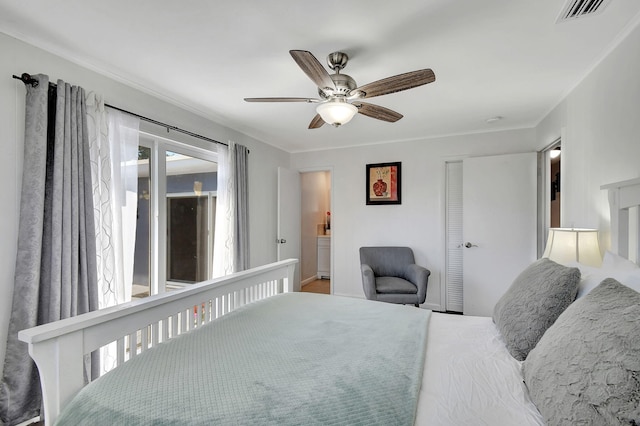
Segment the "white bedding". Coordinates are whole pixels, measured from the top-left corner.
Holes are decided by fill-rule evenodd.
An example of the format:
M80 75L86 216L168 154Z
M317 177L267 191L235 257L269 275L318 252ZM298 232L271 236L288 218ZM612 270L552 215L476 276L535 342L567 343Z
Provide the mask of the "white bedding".
M483 425L498 426L545 425L542 417L529 398L520 370L521 364L509 354L491 318L443 314L434 312L429 323L426 356L421 391L419 397L416 425Z

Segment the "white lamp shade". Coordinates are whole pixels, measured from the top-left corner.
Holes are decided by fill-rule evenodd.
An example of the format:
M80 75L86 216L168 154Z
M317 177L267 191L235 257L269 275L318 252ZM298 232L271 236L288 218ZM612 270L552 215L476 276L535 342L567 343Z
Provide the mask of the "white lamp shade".
M320 104L316 109L318 113L326 123L336 126L339 126L348 123L355 115L358 111L357 107L346 102L337 102L333 101Z
M546 247L543 256L561 264L567 264L574 261L578 262L584 265L600 267L602 262L598 239L598 231L594 229L552 228L551 228L549 234Z

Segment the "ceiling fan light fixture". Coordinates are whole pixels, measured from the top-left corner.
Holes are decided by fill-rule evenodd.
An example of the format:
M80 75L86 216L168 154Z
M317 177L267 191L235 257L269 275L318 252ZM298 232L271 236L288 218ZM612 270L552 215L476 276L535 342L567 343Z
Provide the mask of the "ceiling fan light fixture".
M334 126L335 127L348 123L358 112L358 108L350 103L333 101L324 103L317 106L316 110L325 122Z

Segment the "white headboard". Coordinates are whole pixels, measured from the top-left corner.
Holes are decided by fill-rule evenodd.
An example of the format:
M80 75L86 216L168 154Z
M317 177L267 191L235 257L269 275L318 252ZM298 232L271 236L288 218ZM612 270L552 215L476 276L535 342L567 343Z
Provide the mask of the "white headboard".
M630 209L636 207L640 206L640 178L604 185L600 188L608 190L608 199L610 208L611 228L611 247L612 251L639 264L640 264L640 251L638 246L640 245L640 214L636 213L632 215L630 221ZM630 252L630 242L634 248L630 254ZM633 258L629 258L631 253Z

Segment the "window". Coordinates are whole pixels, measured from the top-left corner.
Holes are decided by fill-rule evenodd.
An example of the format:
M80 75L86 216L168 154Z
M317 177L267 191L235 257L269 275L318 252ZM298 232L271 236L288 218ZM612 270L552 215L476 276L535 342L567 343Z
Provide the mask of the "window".
M132 297L144 297L209 279L212 273L213 247L217 185L217 157L215 152L194 147L164 138L141 132L138 159L138 207Z

